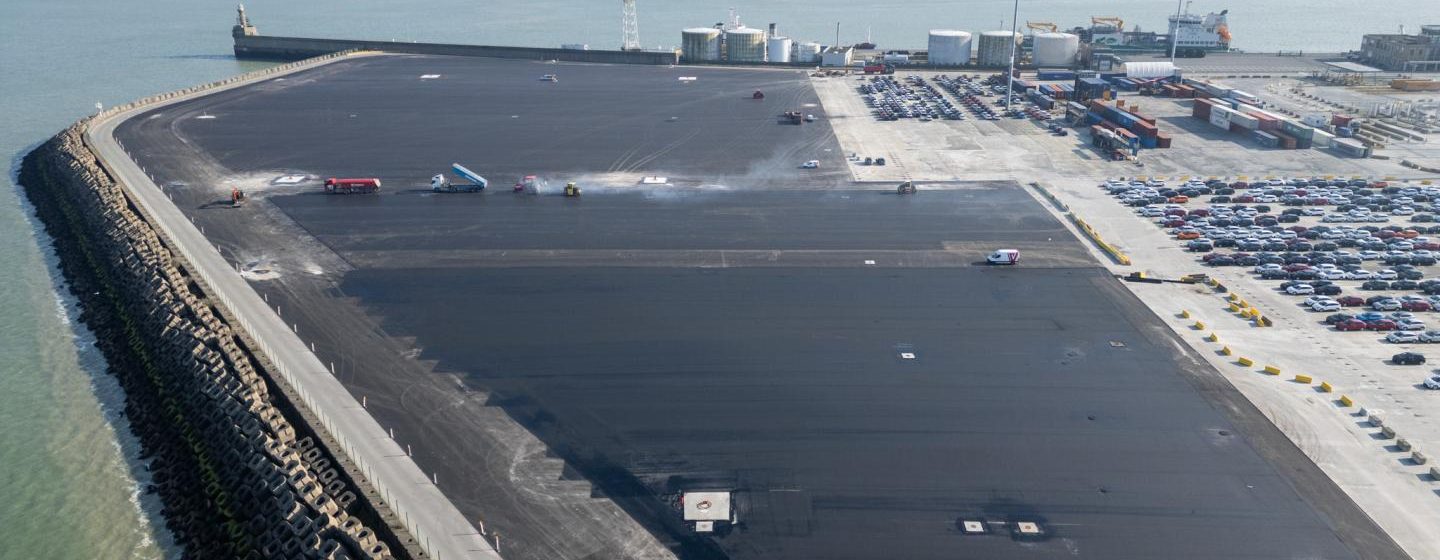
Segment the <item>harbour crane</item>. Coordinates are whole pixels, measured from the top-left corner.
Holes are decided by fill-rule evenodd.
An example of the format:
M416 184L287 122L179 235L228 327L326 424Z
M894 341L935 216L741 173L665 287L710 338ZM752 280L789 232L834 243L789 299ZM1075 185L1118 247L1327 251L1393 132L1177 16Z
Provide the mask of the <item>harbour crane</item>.
M1110 16L1092 16L1092 26L1099 25L1105 25L1114 27L1117 32L1123 32L1125 23L1122 18Z
M1027 27L1032 33L1041 32L1048 32L1053 33L1058 31L1058 27L1055 23L1047 22L1033 22L1027 21Z

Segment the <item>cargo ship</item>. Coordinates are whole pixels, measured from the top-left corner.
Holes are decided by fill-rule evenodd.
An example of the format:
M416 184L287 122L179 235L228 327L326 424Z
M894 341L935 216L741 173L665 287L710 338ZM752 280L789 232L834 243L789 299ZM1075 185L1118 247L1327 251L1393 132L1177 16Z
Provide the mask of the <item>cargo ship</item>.
M1218 13L1212 12L1203 16L1187 13L1169 16L1169 31L1165 33L1141 31L1138 26L1130 30L1126 30L1124 21L1119 17L1098 16L1092 17L1090 28L1078 27L1072 30L1083 42L1115 51L1166 52L1170 50L1173 38L1179 37L1175 44L1178 56L1200 57L1210 52L1224 52L1230 49L1231 37L1227 21L1228 9Z

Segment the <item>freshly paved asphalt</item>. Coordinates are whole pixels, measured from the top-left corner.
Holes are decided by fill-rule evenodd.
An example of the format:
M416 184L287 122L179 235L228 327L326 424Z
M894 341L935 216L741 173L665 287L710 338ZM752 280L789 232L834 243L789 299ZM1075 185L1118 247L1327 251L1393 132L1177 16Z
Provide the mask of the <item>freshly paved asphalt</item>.
M524 518L498 490L481 410L464 401L473 386L546 443L569 467L562 477L587 479L684 557L779 558L1330 558L1395 557L1381 533L1245 400L1200 362L1144 307L1084 255L1084 249L1014 185L925 192L913 198L864 192L681 191L686 196L593 191L580 200L500 194L430 196L402 190L375 197L283 196L270 200L353 267L341 277L291 274L257 287L280 298L326 357L343 356L341 379L351 391L370 395L371 411L385 424L415 435L416 461L459 485L441 487L468 514ZM120 132L123 141L164 180L201 181L204 171L174 155L175 132L237 174L303 169L319 174L370 174L400 182L441 164L421 163L437 145L405 131L369 128L364 159L286 126L329 110L327 94L380 106L412 97L412 76L445 67L444 75L474 81L515 64L398 59L339 67L263 94L204 100L219 116L205 121L150 119ZM604 173L631 148L577 138L544 154L502 146L485 134L447 138L451 153L509 150L492 167L522 173L543 164L577 173ZM218 246L235 254L269 252L284 266L286 240L256 227L258 208L234 212L201 210L204 193L179 193ZM719 538L696 538L679 527L669 499L683 488L736 488L742 527ZM812 266L680 266L645 257L662 251L832 251L844 259ZM647 69L600 66L608 80L594 88L638 92L631 104L610 104L609 118L628 123L648 113ZM1038 539L961 535L955 523L962 518L1039 521L1047 535ZM994 268L972 265L997 239L1026 244L1033 266ZM387 339L413 340L419 359L464 380L445 389L437 374L396 367ZM530 100L504 98L477 114L429 104L465 131ZM753 153L738 148L723 166L754 169L772 153L810 140L796 137ZM651 161L698 176L718 168L698 152L682 158L669 151ZM964 258L926 264L854 256L948 251ZM565 529L517 525L517 540L565 539ZM500 267L466 258L524 251L528 265ZM611 252L613 263L566 261L565 251ZM716 138L750 138L743 120L709 130ZM520 551L524 558L573 557L557 544ZM807 177L771 167L774 183L794 188ZM264 119L225 117L251 104L269 111ZM728 97L754 86L731 82ZM375 172L349 172L365 161ZM353 150L352 135L334 140ZM461 255L440 264L438 253Z

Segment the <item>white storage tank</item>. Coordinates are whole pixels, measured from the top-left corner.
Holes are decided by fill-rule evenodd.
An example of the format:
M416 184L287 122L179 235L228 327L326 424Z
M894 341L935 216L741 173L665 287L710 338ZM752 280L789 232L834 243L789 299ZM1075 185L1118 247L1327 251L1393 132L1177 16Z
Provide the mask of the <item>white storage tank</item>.
M720 43L720 30L712 28L699 27L682 30L682 56L685 60L694 61L717 61L721 60Z
M725 47L727 59L732 62L765 62L765 34L764 30L742 27L725 31Z
M785 37L770 37L767 41L767 49L769 61L775 63L790 63L792 60L792 51L793 43L792 39Z
M972 36L969 32L954 30L931 30L929 33L928 48L930 64L940 66L961 66L970 64L972 48Z
M1060 67L1069 68L1074 66L1079 47L1079 37L1073 34L1065 33L1041 33L1034 36L1032 57L1035 65L1039 67Z
M1127 77L1132 78L1144 79L1173 76L1176 72L1176 68L1174 64L1168 61L1146 61L1142 62L1127 62L1123 64L1123 71Z
M803 42L793 44L792 58L791 61L797 63L815 63L820 62L821 58L822 46L816 42Z
M982 33L979 40L977 61L977 65L995 67L1008 66L1011 60L1012 50L1017 48L1023 38L1020 34L1009 31L988 31Z

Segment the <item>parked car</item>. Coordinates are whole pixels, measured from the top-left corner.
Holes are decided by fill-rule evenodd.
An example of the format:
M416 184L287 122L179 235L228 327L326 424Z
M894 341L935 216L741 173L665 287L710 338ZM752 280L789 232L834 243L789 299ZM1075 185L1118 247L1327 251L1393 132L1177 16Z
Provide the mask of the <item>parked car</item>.
M1413 352L1403 352L1392 356L1391 362L1397 365L1420 365L1426 363L1426 358L1421 354Z
M1368 322L1366 324L1366 329L1377 331L1392 331L1397 329L1397 325L1394 321L1386 319Z
M1440 374L1433 374L1426 379L1422 385L1428 389L1433 389L1440 390Z
M1368 329L1368 323L1357 319L1351 319L1339 322L1334 325L1335 329L1339 331L1362 331Z
M1344 313L1336 313L1325 317L1324 323L1328 325L1337 325L1340 323L1347 321L1355 320L1353 315ZM1440 335L1440 331L1436 331L1438 336Z
M1389 333L1385 338L1386 342L1394 344L1406 344L1419 342L1419 335L1413 332L1403 331L1395 331Z
M1361 298L1357 296L1344 296L1336 299L1337 302L1346 307L1352 307L1365 305L1365 301Z
M1292 295L1309 295L1314 294L1314 288L1310 284L1296 284L1285 288L1285 293ZM1398 305L1397 303L1396 309L1398 309Z

